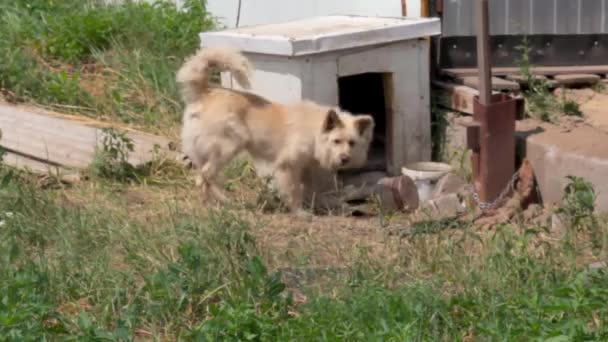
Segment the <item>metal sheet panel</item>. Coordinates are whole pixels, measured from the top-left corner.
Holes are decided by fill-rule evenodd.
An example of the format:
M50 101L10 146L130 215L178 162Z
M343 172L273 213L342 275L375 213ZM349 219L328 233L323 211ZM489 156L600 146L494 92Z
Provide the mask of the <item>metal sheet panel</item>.
M506 18L508 21L508 30L507 34L524 34L530 32L531 25L530 20L530 5L534 2L527 0L508 0L508 17Z
M444 3L444 13L442 21L443 32L449 32L449 35L460 35L459 27L460 15L460 0L445 0Z
M555 34L556 30L556 26L557 0L532 0L532 23L531 28L529 34Z
M490 1L489 5L490 21L490 35L503 35L507 33L507 29L508 23L506 20L506 12L509 4L508 0L504 1Z
M580 29L580 33L592 34L602 32L602 14L603 0L584 0L581 4Z
M490 21L491 34L495 35L540 34L591 34L608 33L608 0L490 0ZM454 36L468 36L474 34L474 0L444 0L444 10L443 14L444 26L443 36L447 37Z
M602 7L602 19L603 17L601 28L601 32L604 33L608 33L608 0L603 0Z
M460 15L461 17L459 21L461 35L475 35L475 23L473 19L475 15L474 1L460 1Z

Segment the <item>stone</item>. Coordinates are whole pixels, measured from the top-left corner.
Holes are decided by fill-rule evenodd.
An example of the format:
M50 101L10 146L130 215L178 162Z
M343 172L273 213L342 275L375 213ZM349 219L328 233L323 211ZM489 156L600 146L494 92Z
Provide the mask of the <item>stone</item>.
M554 213L551 217L551 223L550 230L551 234L557 237L563 237L567 229L567 222L565 217L561 214Z
M448 173L439 180L436 185L431 198L438 198L445 195L455 193L459 193L465 188L467 184L463 178L459 176L454 173Z
M460 198L456 193L448 193L450 194L443 195L427 201L421 206L420 210L425 213L429 215L434 219L438 219L458 216L462 214L466 211L466 207L463 202Z
M522 214L524 222L534 222L536 218L540 216L543 212L543 208L541 205L537 204L530 204L523 212Z
M410 212L416 210L419 206L418 190L413 180L407 176L403 175L396 177L387 177L378 181L377 192L381 205L384 210L393 210Z

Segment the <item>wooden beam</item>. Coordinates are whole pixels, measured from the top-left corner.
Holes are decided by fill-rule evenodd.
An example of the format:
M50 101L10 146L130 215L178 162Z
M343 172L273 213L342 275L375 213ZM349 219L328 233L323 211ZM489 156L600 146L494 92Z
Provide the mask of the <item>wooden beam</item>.
M473 114L473 103L474 97L479 95L479 91L469 86L457 84L437 81L433 81L432 84L438 96L439 105L463 113L471 115ZM493 94L498 94L498 92L493 92Z
M530 72L535 75L556 75L580 73L589 74L608 74L608 65L598 65L594 66L574 66L532 67ZM441 69L441 73L446 76L453 77L457 77L474 76L478 75L478 68L447 68L445 69ZM491 69L494 76L503 76L519 74L521 73L521 69L517 67L495 67Z
M500 78L495 77L491 77L490 85L492 90L520 91L520 87L518 83ZM458 79L459 83L470 87L479 90L481 86L480 83L480 79L476 76L467 76Z

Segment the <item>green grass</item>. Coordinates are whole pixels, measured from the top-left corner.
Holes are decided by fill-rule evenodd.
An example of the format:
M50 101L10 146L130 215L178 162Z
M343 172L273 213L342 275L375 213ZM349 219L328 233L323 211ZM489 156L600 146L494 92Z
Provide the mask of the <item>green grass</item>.
M366 249L353 249L353 257L318 288L315 276L297 287L309 297L307 303L296 303L290 294L297 288L285 286L285 279L272 265L286 250L267 250L257 242L259 219L246 219L236 211L202 211L176 193L162 203L150 204L140 216L121 191L121 183L87 183L80 189L42 190L29 175L1 170L0 207L0 341L57 340L132 340L139 336L159 340L235 340L284 341L335 340L354 341L387 340L451 341L472 338L484 340L606 340L607 334L608 271L589 271L576 265L588 250L589 237L574 225L564 239L551 242L540 238L547 228L505 224L493 232L482 232L467 224L450 223L450 230L432 229L384 241L390 252L375 256ZM567 193L566 208L573 218L589 217L589 191L581 181L574 180ZM606 254L605 241L595 252L598 257ZM170 188L154 187L148 190L174 192Z
M213 27L214 23L206 12L204 0L187 0L183 12L166 0L152 3L129 1L117 6L105 6L96 1L66 0L62 1L48 0L0 0L0 30L4 33L0 44L0 87L10 101L31 102L64 112L74 112L104 119L112 119L156 130L174 126L180 118L181 104L174 78L175 73L185 57L198 48L198 33Z

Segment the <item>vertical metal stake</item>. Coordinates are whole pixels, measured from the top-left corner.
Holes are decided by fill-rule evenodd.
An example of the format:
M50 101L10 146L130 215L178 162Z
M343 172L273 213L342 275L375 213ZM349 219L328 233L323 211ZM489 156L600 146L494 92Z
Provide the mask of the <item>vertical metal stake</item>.
M479 102L483 105L487 105L491 103L491 92L492 88L491 79L490 51L489 46L489 27L488 0L476 0L477 43L477 54L479 85Z

